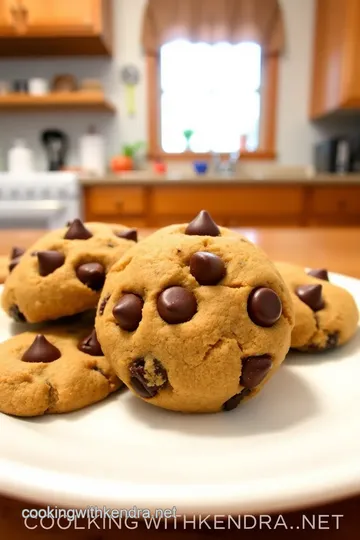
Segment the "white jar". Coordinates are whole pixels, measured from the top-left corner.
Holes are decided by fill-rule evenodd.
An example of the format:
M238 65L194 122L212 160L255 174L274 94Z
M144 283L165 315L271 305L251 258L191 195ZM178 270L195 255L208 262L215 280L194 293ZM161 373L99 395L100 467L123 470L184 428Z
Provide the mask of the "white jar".
M9 150L8 155L8 171L11 173L26 173L34 171L33 162L33 154L31 150L26 146L26 142L21 139L17 139L14 143L13 147Z
M35 96L42 96L47 94L48 92L48 82L46 79L38 78L34 78L29 80L29 94Z
M105 171L105 154L104 141L102 136L96 132L95 128L92 125L88 130L87 134L83 135L80 139L79 149L80 151L80 164L82 171L99 176L104 175Z

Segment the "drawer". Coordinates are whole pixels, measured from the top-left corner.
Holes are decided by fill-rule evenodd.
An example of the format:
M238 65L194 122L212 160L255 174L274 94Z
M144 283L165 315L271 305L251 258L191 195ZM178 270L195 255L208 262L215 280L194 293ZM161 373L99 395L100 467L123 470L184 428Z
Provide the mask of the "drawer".
M155 215L195 216L201 209L206 209L211 213L218 216L240 215L249 217L256 216L287 216L302 213L303 193L301 187L257 186L224 186L224 187L204 185L203 187L196 186L170 187L155 187L153 195L153 210Z
M354 186L355 187L350 186L348 187L324 187L314 188L312 200L312 214L317 215L339 215L358 215L360 220L360 187Z
M145 212L145 193L142 187L110 187L94 186L85 188L85 201L86 211L89 215L108 216L117 216L119 221L122 215L138 215Z
M85 221L90 222L97 222L115 224L120 224L126 226L130 228L143 228L147 226L146 218L137 217L113 216L109 215L105 216L106 215L93 214L86 211L85 217Z

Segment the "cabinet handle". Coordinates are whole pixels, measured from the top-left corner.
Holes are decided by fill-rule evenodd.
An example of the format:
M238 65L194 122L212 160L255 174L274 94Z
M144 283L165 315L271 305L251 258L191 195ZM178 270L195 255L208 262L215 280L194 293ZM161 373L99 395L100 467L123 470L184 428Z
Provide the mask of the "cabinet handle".
M123 201L116 201L116 205L115 203L116 208L118 211L122 211L123 207Z

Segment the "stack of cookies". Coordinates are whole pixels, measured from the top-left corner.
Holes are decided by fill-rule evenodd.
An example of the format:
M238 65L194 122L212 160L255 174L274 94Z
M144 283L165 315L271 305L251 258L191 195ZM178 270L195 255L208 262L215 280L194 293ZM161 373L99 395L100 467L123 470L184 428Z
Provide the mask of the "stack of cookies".
M102 400L123 385L104 356L94 328L94 316L106 275L113 264L137 242L136 231L123 226L94 223L83 224L78 218L65 228L50 232L25 251L18 248L13 249L9 266L9 274L6 280L1 300L4 311L17 322L36 324L36 332L32 328L0 344L0 411L19 416L36 416L49 413L57 413L73 411Z
M117 225L83 224L77 219L64 229L48 234L24 253L13 253L11 272L6 282L2 300L3 309L17 321L45 324L41 332L30 331L15 337L0 345L0 411L10 414L28 416L75 410L105 398L124 383L138 397L148 403L162 408L189 413L205 413L231 410L257 394L277 371L291 347L310 353L336 347L348 341L357 330L358 311L354 300L348 292L330 283L326 271L306 271L284 263L273 264L262 250L234 231L218 226L206 211L202 211L192 222L163 228L137 244L136 232ZM96 308L95 329L91 311Z

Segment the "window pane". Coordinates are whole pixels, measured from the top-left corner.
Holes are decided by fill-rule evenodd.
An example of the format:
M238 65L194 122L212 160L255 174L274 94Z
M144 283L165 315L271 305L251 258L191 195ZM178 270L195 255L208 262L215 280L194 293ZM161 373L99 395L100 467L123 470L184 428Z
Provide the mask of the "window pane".
M161 47L161 87L163 91L161 102L161 142L164 152L180 153L186 150L187 146L183 133L187 129L193 130L194 134L190 142L190 149L195 152L233 152L239 149L241 135L247 135L248 150L254 150L258 147L260 116L261 49L256 43L244 43L233 45L224 42L213 45L202 43L195 44L182 40L178 40Z

